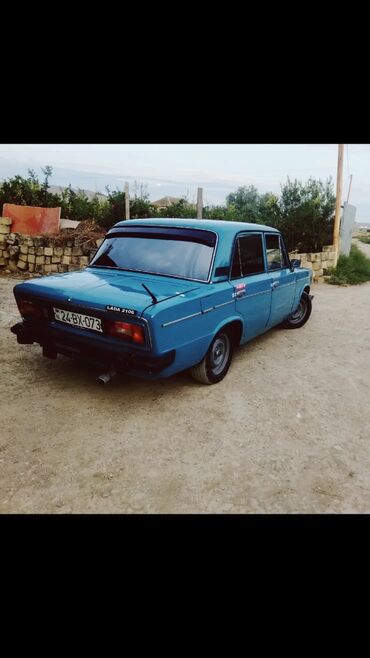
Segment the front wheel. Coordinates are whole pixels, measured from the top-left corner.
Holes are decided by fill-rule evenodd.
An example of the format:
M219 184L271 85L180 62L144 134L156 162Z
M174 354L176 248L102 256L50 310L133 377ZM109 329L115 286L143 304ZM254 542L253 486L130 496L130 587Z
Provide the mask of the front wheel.
M290 329L300 328L307 322L311 314L312 308L312 304L310 295L305 292L303 292L299 305L295 312L285 321L283 323L283 327Z
M204 384L212 384L217 383L225 377L230 366L232 358L232 345L229 333L225 330L221 330L214 339L203 360L197 365L190 369L192 377L197 381Z

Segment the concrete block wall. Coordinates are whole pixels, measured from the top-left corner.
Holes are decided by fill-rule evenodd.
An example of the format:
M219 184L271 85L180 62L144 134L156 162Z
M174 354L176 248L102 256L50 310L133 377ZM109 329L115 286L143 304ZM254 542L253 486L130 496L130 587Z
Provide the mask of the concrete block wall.
M80 236L54 236L46 237L25 235L11 232L11 221L6 218L0 218L0 269L12 272L28 272L42 275L52 273L59 273L81 269L87 266L102 240L89 240Z
M334 245L324 246L322 252L314 253L301 253L293 252L289 254L291 259L301 259L301 267L307 268L313 271L313 281L318 282L325 281L325 277L329 268L335 267L336 259L336 249Z

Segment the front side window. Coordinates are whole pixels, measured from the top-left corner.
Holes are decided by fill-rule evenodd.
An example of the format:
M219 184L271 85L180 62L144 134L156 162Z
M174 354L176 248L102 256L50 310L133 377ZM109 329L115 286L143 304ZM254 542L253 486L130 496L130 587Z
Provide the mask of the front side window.
M257 234L254 234L246 236L240 236L236 242L232 267L231 278L238 278L259 273L264 272L264 264L262 240L262 236Z
M127 230L123 228L112 232L98 250L90 265L92 267L101 267L157 274L204 281L208 281L216 240L216 235L208 231L179 229L132 227Z
M285 255L283 251L279 235L277 234L267 234L266 237L266 248L268 269L269 271L283 268L288 266Z

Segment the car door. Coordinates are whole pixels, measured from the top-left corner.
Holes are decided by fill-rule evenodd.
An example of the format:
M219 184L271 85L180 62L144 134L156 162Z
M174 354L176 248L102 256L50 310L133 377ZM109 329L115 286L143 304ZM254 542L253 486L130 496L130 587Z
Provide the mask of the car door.
M230 281L234 288L234 295L237 312L243 317L244 330L242 341L247 341L265 331L269 319L272 293L271 282L270 278L266 271L262 233L255 232L238 235L234 247Z
M270 327L278 324L288 317L292 310L295 295L296 279L296 274L290 269L290 264L283 240L280 234L276 233L266 233L264 237L265 241L267 268L272 292L271 301L271 310L268 325Z

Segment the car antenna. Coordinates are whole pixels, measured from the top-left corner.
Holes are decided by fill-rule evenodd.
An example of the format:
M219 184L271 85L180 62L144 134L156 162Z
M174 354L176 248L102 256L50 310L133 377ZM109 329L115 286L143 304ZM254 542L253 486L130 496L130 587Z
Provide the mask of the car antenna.
M142 283L142 285L147 292L148 292L151 297L153 301L153 303L157 303L158 301L158 299L156 297L145 284Z

